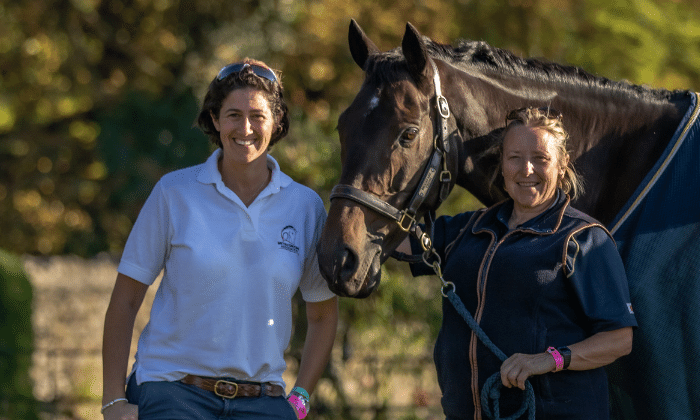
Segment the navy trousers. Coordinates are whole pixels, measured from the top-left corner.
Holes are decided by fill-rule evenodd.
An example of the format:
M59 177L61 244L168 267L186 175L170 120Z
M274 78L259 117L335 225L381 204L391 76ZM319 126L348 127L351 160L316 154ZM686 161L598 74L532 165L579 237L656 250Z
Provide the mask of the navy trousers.
M284 396L274 397L267 396L226 399L192 385L184 384L180 382L145 382L138 386L132 374L127 386L127 398L130 403L139 405L139 420L213 420L238 419L245 420L250 419L297 420L296 412Z

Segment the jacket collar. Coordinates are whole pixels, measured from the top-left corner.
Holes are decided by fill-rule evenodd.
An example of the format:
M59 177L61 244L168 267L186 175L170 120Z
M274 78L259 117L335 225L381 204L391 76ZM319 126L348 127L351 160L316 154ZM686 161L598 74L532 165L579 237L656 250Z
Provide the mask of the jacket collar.
M557 231L560 226L565 211L568 207L570 202L570 197L558 188L556 201L549 208L539 215L531 219L514 229L518 231L527 231L538 234L551 234ZM512 212L514 203L512 199L508 199L482 211L483 212L474 223L473 233L477 233L481 231L491 231L495 233L497 231L508 230L508 221Z

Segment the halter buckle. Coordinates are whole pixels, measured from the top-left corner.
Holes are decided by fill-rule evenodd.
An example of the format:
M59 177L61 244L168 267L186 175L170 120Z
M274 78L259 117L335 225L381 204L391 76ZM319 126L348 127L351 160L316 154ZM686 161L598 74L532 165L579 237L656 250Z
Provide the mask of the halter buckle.
M451 172L448 170L442 170L440 176L440 181L444 183L447 182L451 182L452 178L451 176Z
M400 218L397 222L400 228L405 232L409 232L411 228L416 222L416 221L415 217L405 212L402 212ZM408 219L408 223L407 227L405 224L405 220Z
M422 246L423 250L427 252L428 251L432 249L432 241L429 235L424 232L423 232L419 238L421 246Z
M447 100L444 96L440 95L439 94L436 98L438 111L441 117L445 119L449 118L450 114L449 105Z

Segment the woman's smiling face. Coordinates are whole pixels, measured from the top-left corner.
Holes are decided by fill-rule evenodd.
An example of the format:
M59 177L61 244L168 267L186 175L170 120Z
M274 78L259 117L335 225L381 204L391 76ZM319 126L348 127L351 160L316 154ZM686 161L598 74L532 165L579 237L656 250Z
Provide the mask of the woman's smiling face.
M521 125L517 125L509 128L503 141L502 160L502 173L505 183L505 189L515 203L515 212L540 213L547 209L554 199L558 185L564 174L567 163L562 161L565 157L558 156L557 151L556 140L552 134L543 129Z
M212 115L212 120L220 135L224 157L241 164L250 163L259 159L266 159L266 155L276 124L268 100L263 91L251 88L244 88L232 90L222 103L219 116Z

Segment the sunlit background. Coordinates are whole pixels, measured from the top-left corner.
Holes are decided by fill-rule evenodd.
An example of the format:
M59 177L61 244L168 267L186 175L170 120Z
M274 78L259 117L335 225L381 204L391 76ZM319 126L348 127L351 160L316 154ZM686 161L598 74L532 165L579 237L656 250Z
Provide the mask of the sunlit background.
M25 259L76 257L87 262L118 258L140 207L158 178L169 171L203 162L212 150L207 138L193 126L202 94L221 66L247 56L257 58L280 70L292 118L291 133L271 151L286 173L318 191L328 205L328 195L340 172L339 145L335 128L338 115L350 103L364 76L350 56L346 40L350 19L354 17L380 49L387 50L399 46L407 21L436 41L451 44L460 38L481 40L519 54L577 66L599 76L670 89L700 89L700 0L520 0L500 1L466 0L379 1L205 0L7 0L0 3L0 248ZM317 418L438 418L441 412L430 351L440 320L439 289L430 279L414 280L397 263L388 263L381 291L365 301L342 301L342 322L333 362L316 398ZM101 374L98 366L90 371L95 379L80 390L42 394L34 391L42 418L93 418L99 408ZM456 192L440 212L449 213L479 207L479 203L465 192ZM290 374L299 353L299 333L290 348ZM2 341L16 341L16 332L3 332ZM93 313L98 334L104 311ZM83 404L80 411L65 401ZM71 279L63 279L69 292Z

